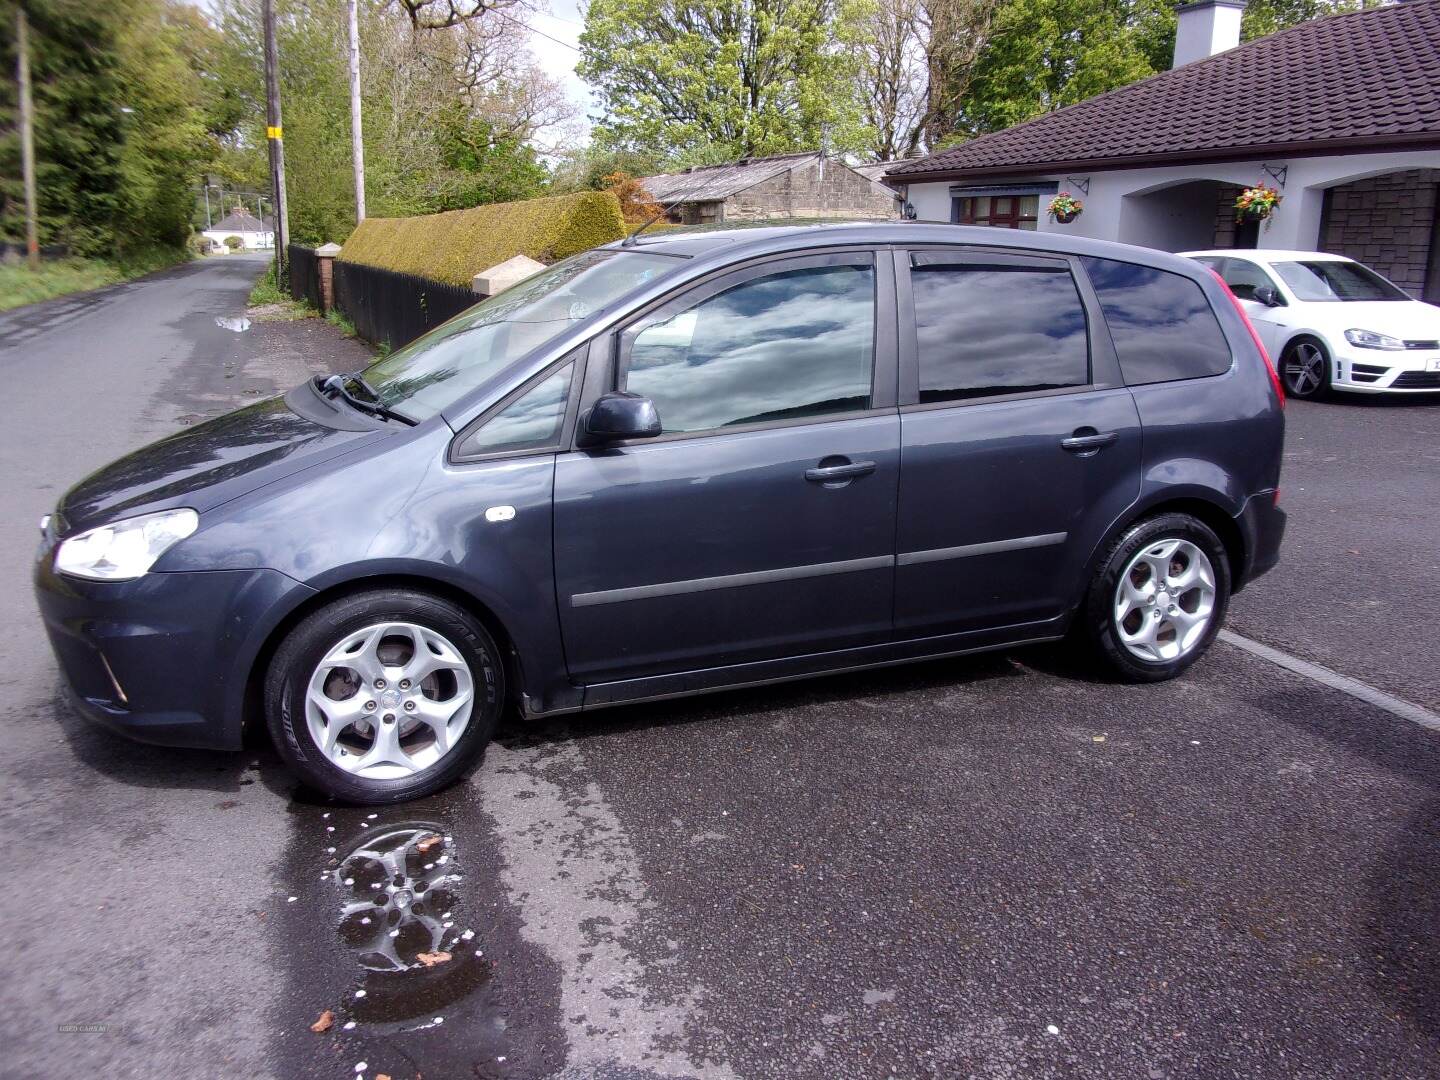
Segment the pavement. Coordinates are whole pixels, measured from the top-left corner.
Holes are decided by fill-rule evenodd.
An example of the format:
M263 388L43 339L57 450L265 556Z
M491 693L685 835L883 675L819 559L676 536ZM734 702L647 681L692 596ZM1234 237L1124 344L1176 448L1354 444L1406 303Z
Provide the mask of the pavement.
M10 945L0 960L0 1076L748 1078L1025 1077L1435 1077L1440 1066L1440 732L1225 642L1181 680L1144 688L1103 683L1054 650L1023 650L605 712L538 726L507 725L470 782L410 805L373 811L318 805L296 787L263 743L232 756L135 746L86 725L65 710L27 584L36 520L84 472L150 439L323 370L358 367L365 350L316 320L233 328L261 262L230 256L0 317L8 422L0 427L0 615L9 627L0 693L9 713L0 822L8 839L0 905ZM1440 403L1290 404L1283 499L1292 521L1281 567L1235 598L1233 632L1411 703L1421 719L1440 708L1437 621ZM400 873L433 880L431 915L473 932L450 961L420 972L383 971L373 933L342 913L366 881L359 852L389 852L421 835L435 837L430 868L406 863ZM397 943L415 945L423 920L410 919Z

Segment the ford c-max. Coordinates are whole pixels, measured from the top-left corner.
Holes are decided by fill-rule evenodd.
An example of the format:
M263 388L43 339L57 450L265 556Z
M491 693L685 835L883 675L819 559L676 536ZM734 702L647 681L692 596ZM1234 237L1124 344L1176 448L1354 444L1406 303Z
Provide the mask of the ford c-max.
M474 766L506 708L534 717L1072 637L1116 678L1147 683L1181 674L1213 643L1232 594L1276 563L1285 520L1277 502L1284 419L1273 367L1225 284L1194 261L1154 251L1046 234L901 223L665 232L580 253L477 305L362 372L326 377L154 443L79 482L45 522L34 573L41 614L75 704L88 716L137 740L235 750L247 724L264 725L290 768L314 788L355 803L388 803L436 791Z

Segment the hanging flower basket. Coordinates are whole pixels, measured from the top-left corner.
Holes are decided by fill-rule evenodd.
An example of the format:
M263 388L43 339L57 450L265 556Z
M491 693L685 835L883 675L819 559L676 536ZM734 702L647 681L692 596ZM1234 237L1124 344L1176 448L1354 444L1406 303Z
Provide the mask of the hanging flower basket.
M1257 186L1244 189L1236 199L1235 208L1237 214L1242 220L1257 221L1265 221L1271 217L1284 197L1275 189L1262 184Z
M1074 221L1083 211L1083 203L1066 192L1060 192L1051 199L1047 206L1047 212L1051 219L1061 224L1068 224Z

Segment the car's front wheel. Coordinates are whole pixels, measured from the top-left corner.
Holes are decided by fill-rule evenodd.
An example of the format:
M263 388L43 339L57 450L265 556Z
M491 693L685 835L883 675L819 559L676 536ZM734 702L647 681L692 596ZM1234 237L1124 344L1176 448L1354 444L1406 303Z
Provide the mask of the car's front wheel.
M346 596L310 614L287 635L271 662L265 689L267 723L280 755L305 783L341 801L359 804L395 803L429 794L453 782L478 761L492 735L505 701L503 664L492 638L471 614L447 600L412 590L383 589Z
M1309 338L1296 341L1287 346L1282 356L1281 368L1283 384L1288 397L1305 400L1320 400L1331 393L1331 360L1323 344Z
M1112 544L1091 583L1081 616L1080 631L1094 652L1115 674L1130 682L1153 682L1172 678L1186 670L1208 649L1223 624L1231 588L1231 571L1224 546L1211 528L1189 514L1165 513L1134 524Z

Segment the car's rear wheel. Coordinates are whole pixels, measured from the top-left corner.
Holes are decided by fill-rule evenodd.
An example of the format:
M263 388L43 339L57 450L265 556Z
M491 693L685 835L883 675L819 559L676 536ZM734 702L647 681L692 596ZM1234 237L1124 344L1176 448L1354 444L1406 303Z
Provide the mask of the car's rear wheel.
M1081 615L1080 632L1092 650L1112 672L1131 682L1152 682L1172 678L1186 670L1208 649L1223 624L1231 587L1231 572L1224 545L1210 528L1191 515L1167 512L1132 525L1110 548L1091 583Z
M1331 359L1323 344L1315 340L1307 338L1291 343L1283 352L1281 366L1282 380L1288 397L1305 400L1318 400L1327 397L1331 391Z
M339 800L359 804L389 804L426 795L452 783L480 759L497 723L505 700L504 673L498 649L484 627L469 613L449 601L413 590L385 589L350 595L314 612L295 627L277 650L268 672L265 699L268 727L281 756L305 783Z

